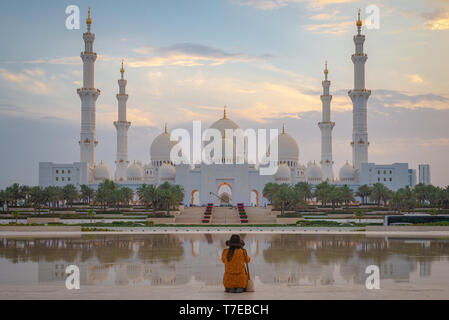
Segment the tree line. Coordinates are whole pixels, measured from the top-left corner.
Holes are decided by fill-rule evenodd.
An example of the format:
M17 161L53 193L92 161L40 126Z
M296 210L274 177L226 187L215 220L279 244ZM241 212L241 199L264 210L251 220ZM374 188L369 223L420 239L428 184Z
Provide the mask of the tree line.
M24 185L20 185L16 183L0 191L0 205L3 209L6 205L6 211L8 212L10 207L15 207L19 206L19 202L23 201L23 207L32 207L39 212L44 206L51 210L63 206L68 207L72 207L74 203L80 202L86 205L99 205L105 208L117 208L118 211L121 206L129 206L134 198L134 193L131 188L120 186L112 180L104 180L95 190L86 185L81 185L79 189L75 186L70 184L63 187L51 186L44 188L38 186L32 187ZM160 209L166 210L168 215L171 208L183 201L184 197L184 191L181 186L177 185L173 186L166 182L160 186L148 185L143 185L138 188L137 193L139 200L147 207L151 206L153 210Z
M360 186L355 193L348 185L332 185L327 182L321 183L314 187L310 184L306 182L300 182L294 185L270 183L266 184L263 191L263 196L277 209L281 210L281 215L286 210L296 210L306 206L308 201L314 199L319 202L324 206L330 205L334 208L339 206L346 205L346 206L355 201L355 197L360 197L362 204L366 205L370 201L380 207L382 205L395 211L406 210L411 211L418 207L430 206L429 207L441 209L449 206L449 186L445 188L438 187L431 185L418 184L413 188L405 187L393 192L381 183L377 183L372 186L364 185Z

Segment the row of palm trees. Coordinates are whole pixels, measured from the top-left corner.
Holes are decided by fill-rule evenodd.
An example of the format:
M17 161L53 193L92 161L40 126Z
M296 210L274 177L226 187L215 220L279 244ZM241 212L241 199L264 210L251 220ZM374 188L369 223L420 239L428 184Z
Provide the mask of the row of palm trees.
M63 204L66 206L73 206L74 202L80 201L85 204L92 204L101 205L105 210L107 207L119 210L121 206L129 206L134 198L134 194L133 190L127 187L122 187L113 181L109 180L104 180L98 187L96 191L86 185L81 185L79 190L73 185L67 185L63 187L50 186L45 188L37 187L29 187L24 185L14 184L4 190L0 190L0 205L2 208L6 204L7 212L11 206L18 206L21 200L24 206L33 206L39 213L42 207L47 207L51 210L55 208L59 208ZM171 185L167 182L159 186L149 185L143 185L138 188L137 192L140 202L144 204L147 208L152 207L154 212L158 209L166 210L168 216L171 209L177 206L184 198L184 191L182 187L178 185Z
M314 198L322 203L323 206L331 204L333 208L341 204L346 204L346 205L355 200L351 189L347 185L339 186L331 185L326 182L324 182L316 186L315 190L312 193L312 186L306 182L300 182L295 185L291 186L284 184L269 183L265 185L263 192L263 196L269 200L276 208L281 210L281 215L283 215L286 210L293 210L295 211L307 205L307 201Z
M42 188L37 186L31 187L15 183L4 190L0 190L0 205L3 209L6 204L6 210L9 211L10 206L17 206L22 199L24 206L32 206L39 211L44 204L51 209L59 207L61 202L65 202L68 205L73 205L73 202L79 200L79 193L77 189L74 185L68 185L61 187L50 186L46 188Z
M300 182L293 186L289 186L284 184L269 183L265 185L263 192L263 196L269 200L275 207L283 212L286 209L294 210L306 204L308 200L316 199L323 207L331 204L333 208L342 205L348 205L355 200L355 196L361 198L361 203L366 204L370 201L378 206L387 206L396 211L403 209L410 211L418 207L427 206L440 209L449 206L449 186L445 188L438 187L431 185L418 184L413 188L405 187L393 192L381 183L377 183L372 186L364 185L360 186L355 193L346 185L340 186L332 185L326 182L317 185L313 190L312 185L306 182Z
M184 199L184 189L179 185L172 185L166 182L158 186L154 185L148 185L144 184L140 186L137 190L137 194L141 203L145 205L146 208L152 208L154 214L157 209L165 209L167 217L170 213L170 210L177 207Z

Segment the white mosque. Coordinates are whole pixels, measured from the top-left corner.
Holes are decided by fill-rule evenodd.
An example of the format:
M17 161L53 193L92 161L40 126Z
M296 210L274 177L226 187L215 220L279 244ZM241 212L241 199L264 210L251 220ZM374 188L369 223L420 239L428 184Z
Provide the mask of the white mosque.
M101 92L94 85L94 65L98 55L93 50L94 35L91 31L92 20L89 13L86 23L88 31L83 34L85 49L81 54L83 65L83 88L77 90L81 103L80 161L70 164L58 164L50 162L40 162L39 167L39 185L43 187L53 185L58 186L87 184L94 188L107 179L112 179L120 185L129 187L136 191L141 184L153 184L157 185L167 182L180 185L185 189L184 205L200 205L211 202L218 205L224 198L233 204L242 203L246 205L263 206L268 202L262 195L263 187L270 182L292 184L306 182L316 185L324 181L334 184L347 185L355 190L361 185L366 184L371 185L380 181L393 191L406 186L413 186L416 182L416 170L409 169L407 163L399 163L380 165L368 162L367 100L372 92L365 88L365 64L368 58L363 49L365 37L362 33L362 22L359 14L356 24L358 33L354 36L355 52L352 56L354 67L354 88L348 92L353 104L352 164L347 162L340 168L338 177L334 175L334 163L332 155L332 131L335 125L331 120L331 99L327 63L324 72L322 103L322 121L318 123L321 133L321 161L301 164L298 143L283 128L278 137L278 157L277 170L274 175L261 175L259 166L245 160L243 164L204 164L192 165L184 164L174 165L170 158L170 152L177 141L171 141L167 128L152 142L150 150L151 161L145 165L139 161L130 162L128 156L128 142L127 133L132 124L127 120L126 109L127 100L125 70L122 61L121 77L118 81L119 91L117 95L118 105L118 119L114 122L117 132L116 164L115 173L111 176L109 168L101 161L96 163L96 147L98 143L96 136L96 101ZM225 108L223 116L210 127L219 130L225 140L225 129L239 129L238 124L228 118Z

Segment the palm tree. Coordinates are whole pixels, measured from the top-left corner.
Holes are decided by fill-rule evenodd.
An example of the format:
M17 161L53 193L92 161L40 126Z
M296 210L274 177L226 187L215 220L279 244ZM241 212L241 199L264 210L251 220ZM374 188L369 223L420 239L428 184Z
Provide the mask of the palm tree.
M312 192L312 186L307 182L300 182L296 184L295 187L296 188L302 193L304 197L304 201L307 202L307 200L311 199L313 195Z
M15 224L17 225L18 224L18 220L19 212L17 211L13 211L13 215L15 218Z
M64 196L63 195L63 191L60 187L50 186L44 189L44 191L45 197L51 211L54 207L58 205L60 200L63 200Z
M372 188L365 184L365 185L360 186L357 191L355 195L361 198L362 200L362 204L366 204L367 202L368 197L370 196L372 192Z
M134 194L133 190L131 188L125 187L123 187L119 189L119 190L121 194L121 198L124 203L125 203L127 207L132 200L133 200Z
M275 207L280 208L281 212L281 215L284 215L285 209L291 196L289 186L286 184L281 184L278 189L276 193L273 196L273 203Z
M392 208L394 212L396 212L400 213L400 211L403 206L403 199L404 201L403 193L403 189L400 189L395 192L392 192L390 203L390 207Z
M325 205L329 202L330 194L332 190L331 184L330 186L328 183L329 182L323 182L318 185L317 185L315 190L314 195L317 200L321 202L322 206L327 206Z
M361 223L361 220L363 216L363 211L359 209L356 209L354 213L355 217L359 219L359 223Z
M0 204L2 208L2 212L4 212L4 209L7 199L6 191L4 190L0 190Z
M46 196L45 195L44 191L41 187L37 186L36 187L32 187L30 191L30 201L35 209L35 212L37 209L39 214L40 213L40 209L42 204L45 203Z
M307 204L306 203L305 197L301 190L295 186L296 187L290 187L289 190L289 196L288 203L290 208L295 211L296 211Z
M27 206L29 201L29 193L31 188L29 186L25 185L21 185L20 188L20 193L22 197L24 200L24 206Z
M167 182L166 182L161 185L158 188L157 194L159 203L160 203L161 207L162 208L166 209L166 215L169 216L170 214L170 209L173 205L177 203L177 195L174 191L171 185Z
M266 184L263 190L263 197L265 197L271 203L273 203L273 197L277 192L279 189L279 185L271 182Z
M380 202L383 201L385 206L386 206L387 202L390 198L391 196L391 192L387 187L380 183L377 183L373 185L371 195L370 193L370 198L371 200L376 202L378 206L380 206Z
M348 207L349 203L349 202L353 202L355 200L354 197L353 190L346 185L342 185L344 186L339 187L339 192L342 202L344 202Z
M67 203L69 203L72 208L73 205L73 201L78 200L79 198L79 194L78 190L74 185L70 184L68 185L67 185L62 188L63 198Z
M153 214L155 212L155 208L158 196L158 190L157 186L153 185L149 185L143 184L137 190L137 194L140 202L144 203L147 208L151 205L153 210Z
M6 188L7 192L9 192L12 201L15 207L16 205L17 207L18 199L19 201L22 197L20 190L20 185L17 183L15 183L9 187Z
M95 213L93 209L89 209L87 213L87 214L90 219L90 223L92 223L92 220L95 215Z
M116 204L116 196L117 184L114 182L110 180L105 180L99 185L97 190L95 194L95 202L100 203L103 207L106 211L106 207L111 205Z
M81 185L80 188L80 198L84 203L89 204L91 200L94 196L95 195L95 191L93 189L86 185Z
M403 188L403 194L404 204L407 209L409 213L416 208L417 201L416 198L414 191L407 186L404 190Z

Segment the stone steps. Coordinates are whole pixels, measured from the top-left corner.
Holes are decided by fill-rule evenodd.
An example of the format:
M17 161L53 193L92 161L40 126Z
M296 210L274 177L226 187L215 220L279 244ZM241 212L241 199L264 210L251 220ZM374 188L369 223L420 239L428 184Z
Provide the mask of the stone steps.
M237 209L233 209L225 207L214 207L212 212L211 223L209 224L241 224ZM246 210L248 217L248 224L276 224L276 217L270 215L270 211L264 208L248 207L244 209ZM180 215L176 217L175 223L180 224L202 224L202 221L206 207L188 207L183 210Z

